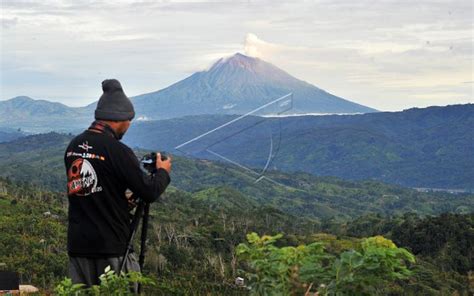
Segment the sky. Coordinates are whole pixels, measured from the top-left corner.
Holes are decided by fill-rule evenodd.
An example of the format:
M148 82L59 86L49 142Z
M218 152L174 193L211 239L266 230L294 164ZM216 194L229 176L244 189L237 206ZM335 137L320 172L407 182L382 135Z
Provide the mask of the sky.
M35 1L1 0L0 101L22 95L59 102L71 106L83 106L98 99L102 92L100 88L101 81L108 78L120 79L127 95L132 96L159 90L185 78L195 72L207 69L218 59L238 52L268 61L296 77L343 98L384 111L397 111L413 107L473 103L473 70L474 10L472 1L381 1L375 0L279 1L117 1Z

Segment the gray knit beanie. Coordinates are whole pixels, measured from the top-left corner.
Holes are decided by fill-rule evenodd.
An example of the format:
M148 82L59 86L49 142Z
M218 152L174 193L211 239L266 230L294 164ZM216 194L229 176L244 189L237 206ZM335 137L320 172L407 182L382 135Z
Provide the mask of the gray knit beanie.
M103 93L98 102L95 112L95 119L100 120L122 121L131 120L133 119L135 115L134 108L131 101L125 94L119 81L115 79L107 79L102 82Z

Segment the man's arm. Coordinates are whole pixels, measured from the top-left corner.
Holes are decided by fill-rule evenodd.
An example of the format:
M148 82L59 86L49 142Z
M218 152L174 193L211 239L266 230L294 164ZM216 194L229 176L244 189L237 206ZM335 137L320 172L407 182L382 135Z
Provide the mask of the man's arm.
M127 187L137 196L146 202L150 203L156 201L162 193L163 193L170 182L170 177L169 175L170 165L167 167L162 165L158 167L158 160L157 163L157 169L155 174L151 176L144 173L141 168L138 160L131 149L123 147L122 151L115 160L114 163L117 168L122 180L126 182ZM165 169L169 167L169 169Z

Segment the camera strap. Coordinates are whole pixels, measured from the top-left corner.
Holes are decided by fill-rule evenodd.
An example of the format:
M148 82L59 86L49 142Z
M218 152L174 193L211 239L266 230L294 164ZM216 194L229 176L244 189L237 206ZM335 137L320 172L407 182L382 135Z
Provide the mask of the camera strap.
M103 122L99 121L95 120L97 121L94 121L88 129L88 130L92 130L109 135L118 140L120 140L119 138L113 129L107 124Z

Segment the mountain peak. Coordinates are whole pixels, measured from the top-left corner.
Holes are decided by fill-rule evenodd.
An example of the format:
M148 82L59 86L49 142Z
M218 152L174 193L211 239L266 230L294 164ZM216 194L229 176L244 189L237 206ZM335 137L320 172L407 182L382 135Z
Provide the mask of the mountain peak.
M61 103L57 102L53 102L46 100L40 99L36 99L26 96L18 96L4 101L0 101L5 105L21 106L25 107L30 106L32 106L32 108L36 108L38 106L54 106L57 108L68 108L67 106Z
M229 60L245 62L254 62L258 60L258 58L248 56L238 52L229 58Z
M186 115L209 114L244 114L275 99L290 93L294 94L291 112L295 114L318 113L359 113L372 112L376 110L343 99L330 94L319 88L304 81L298 79L274 65L262 59L245 55L241 53L236 53L230 56L222 58L215 62L210 69L198 72L160 91L139 96L134 98L134 104L139 115L154 119L176 117Z
M215 63L213 65L210 70L210 71L215 70L223 66L239 67L248 69L253 68L254 68L257 63L259 59L251 57L245 55L240 53L237 53L229 57L221 58Z
M18 96L13 98L12 98L7 101L16 102L31 102L35 100L27 96Z
M277 85L284 84L300 83L302 82L293 77L283 70L259 58L248 56L241 53L236 53L233 55L219 59L205 74L213 82L226 83L230 83L239 88L253 86L251 85L273 84Z

